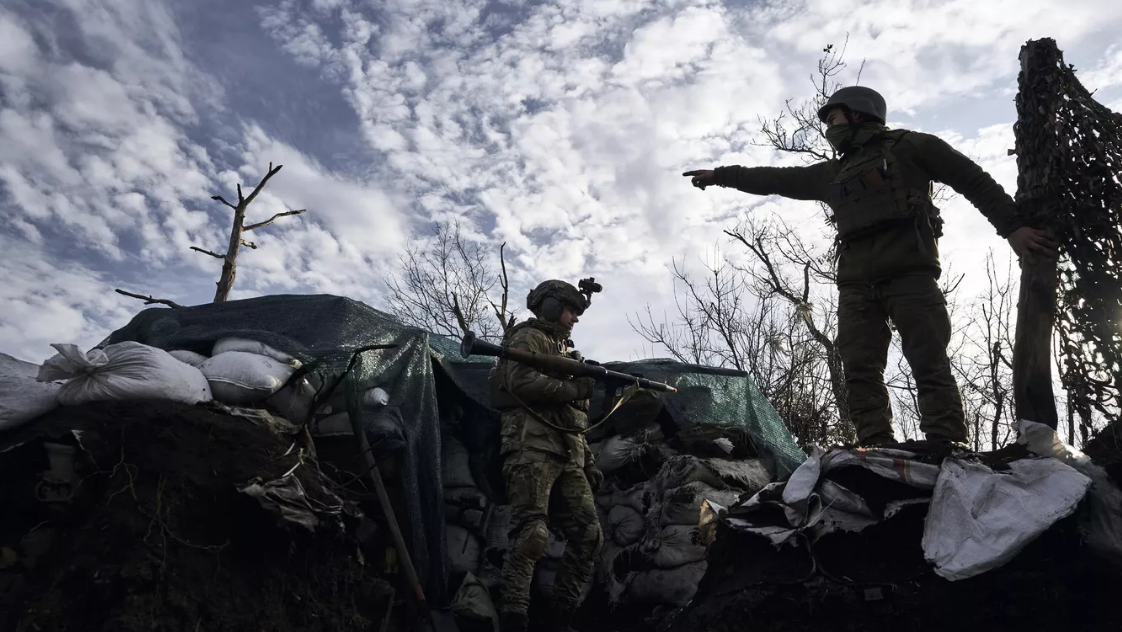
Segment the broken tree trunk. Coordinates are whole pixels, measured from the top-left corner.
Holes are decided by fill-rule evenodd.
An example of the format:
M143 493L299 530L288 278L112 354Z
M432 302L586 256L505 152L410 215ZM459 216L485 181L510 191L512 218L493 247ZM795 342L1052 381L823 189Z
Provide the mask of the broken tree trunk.
M220 196L213 196L212 199L219 201L234 210L234 214L228 247L224 256L198 247L191 247L192 250L223 260L223 266L213 302L223 302L227 300L232 289L236 276L237 257L241 246L257 249L256 243L246 241L243 237L244 233L270 225L279 218L304 213L306 209L282 212L276 214L266 221L246 226L244 222L247 208L263 188L270 178L280 171L283 165L278 165L274 168L271 162L268 171L248 197L243 197L241 185L237 185L238 202L235 206Z
M1015 126L1018 179L1017 202L1027 224L1050 229L1063 204L1057 185L1058 169L1053 160L1059 140L1055 133L1055 99L1061 97L1052 78L1060 64L1059 53L1053 40L1029 41L1021 50L1020 61L1019 92L1016 101L1019 118ZM1051 344L1056 307L1057 263L1055 259L1029 256L1021 259L1020 289L1013 358L1014 398L1017 418L1035 421L1056 428L1058 424L1051 369Z

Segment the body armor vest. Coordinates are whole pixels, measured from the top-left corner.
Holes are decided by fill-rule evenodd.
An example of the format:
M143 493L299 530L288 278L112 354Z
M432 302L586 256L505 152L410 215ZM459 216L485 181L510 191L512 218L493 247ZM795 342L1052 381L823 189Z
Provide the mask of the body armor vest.
M908 189L891 148L909 131L885 131L863 145L853 155L843 159L839 170L830 186L828 203L833 211L839 237L842 241L866 236L886 227L914 221L918 228L926 222L937 240L941 235L941 220L931 198L931 182L925 190Z

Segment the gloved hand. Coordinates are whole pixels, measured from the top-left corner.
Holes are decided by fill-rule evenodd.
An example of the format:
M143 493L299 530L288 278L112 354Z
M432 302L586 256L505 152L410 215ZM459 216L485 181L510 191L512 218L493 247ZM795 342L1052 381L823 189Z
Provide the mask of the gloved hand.
M588 377L579 377L570 381L575 385L576 389L575 400L587 400L591 398L595 387L595 379Z
M591 462L586 462L584 469L585 474L592 492L595 494L599 491L604 479L602 472Z
M579 351L574 349L569 352L569 356L570 358L579 362L583 362L583 356Z

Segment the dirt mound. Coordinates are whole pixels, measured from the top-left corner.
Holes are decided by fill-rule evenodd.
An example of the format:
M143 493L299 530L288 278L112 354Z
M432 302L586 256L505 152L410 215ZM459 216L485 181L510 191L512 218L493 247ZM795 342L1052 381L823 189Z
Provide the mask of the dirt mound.
M300 434L288 435L267 423L209 408L161 402L102 403L61 409L0 444L0 502L4 508L0 539L0 630L279 630L377 630L392 600L393 589L363 564L356 539L347 535L360 517L357 509L334 492ZM74 494L68 501L43 502L36 497L37 486L49 467L43 441L77 447ZM238 490L256 480L269 500L264 502ZM312 530L281 517L303 517ZM267 485L279 478L287 482L282 488Z

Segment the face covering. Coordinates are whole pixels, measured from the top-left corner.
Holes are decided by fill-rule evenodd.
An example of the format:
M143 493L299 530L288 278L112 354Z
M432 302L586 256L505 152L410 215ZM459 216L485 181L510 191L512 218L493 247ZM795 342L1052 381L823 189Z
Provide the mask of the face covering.
M867 123L860 123L855 127L845 124L830 126L825 130L825 138L837 152L844 153L865 143L886 128L878 122L871 122Z

